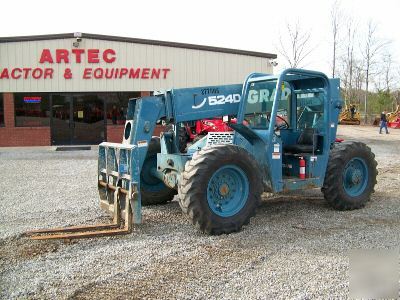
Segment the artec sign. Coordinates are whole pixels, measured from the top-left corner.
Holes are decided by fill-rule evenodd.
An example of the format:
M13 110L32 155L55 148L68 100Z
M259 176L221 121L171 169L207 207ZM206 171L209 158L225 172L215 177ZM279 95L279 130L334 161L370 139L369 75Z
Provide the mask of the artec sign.
M0 68L0 80L9 79L13 80L36 79L53 79L55 72L54 64L62 64L67 66L64 68L57 68L60 73L61 70L64 79L68 80L73 78L86 79L109 79L113 80L120 79L167 79L171 69L164 67L160 67L156 68L152 67L114 67L113 65L117 60L117 52L113 49L107 49L103 50L97 49L57 49L53 50L47 49L42 50L38 61L44 67L27 67L17 66L9 68ZM93 64L93 67L86 67L78 74L74 74L69 66L73 64L80 64L84 62L86 66ZM111 65L109 67L95 66L101 64Z

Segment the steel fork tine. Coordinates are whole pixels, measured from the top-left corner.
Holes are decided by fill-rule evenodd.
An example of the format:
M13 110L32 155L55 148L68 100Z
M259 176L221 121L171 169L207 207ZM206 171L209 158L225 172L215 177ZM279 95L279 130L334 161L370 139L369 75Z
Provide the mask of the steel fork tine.
M25 233L25 235L43 234L50 233L65 232L69 232L86 231L100 229L98 230L110 228L115 228L119 227L119 224L96 224L94 225L84 225L80 226L62 227L48 229L44 229L32 230Z
M36 240L65 239L72 239L103 236L116 235L129 234L132 230L132 215L130 199L126 199L125 210L125 218L124 227L121 228L121 217L120 194L120 187L116 187L114 194L114 202L113 223L109 224L102 224L79 226L64 227L48 229L44 229L34 230L26 232L26 235L30 236L31 239Z

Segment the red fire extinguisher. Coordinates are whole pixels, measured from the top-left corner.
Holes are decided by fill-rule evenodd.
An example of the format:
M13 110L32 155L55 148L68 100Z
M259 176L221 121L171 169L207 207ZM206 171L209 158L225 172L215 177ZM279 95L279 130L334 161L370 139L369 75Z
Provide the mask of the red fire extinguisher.
M306 162L304 158L305 157L300 157L299 166L299 178L301 179L305 179L305 176Z

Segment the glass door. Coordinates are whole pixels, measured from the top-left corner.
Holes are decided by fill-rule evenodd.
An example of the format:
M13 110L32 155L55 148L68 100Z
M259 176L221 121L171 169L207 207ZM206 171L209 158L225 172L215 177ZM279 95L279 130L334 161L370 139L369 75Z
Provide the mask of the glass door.
M90 95L79 95L73 97L72 120L73 127L72 144L84 144L89 145L102 143L105 139L105 129L104 106L104 101L95 94Z
M85 145L98 144L105 140L104 100L100 98L95 94L72 94L68 95L52 95L52 119L51 123L52 145Z
M72 96L58 95L51 95L51 129L52 145L72 145L72 128L73 124L71 124L72 103L73 99Z

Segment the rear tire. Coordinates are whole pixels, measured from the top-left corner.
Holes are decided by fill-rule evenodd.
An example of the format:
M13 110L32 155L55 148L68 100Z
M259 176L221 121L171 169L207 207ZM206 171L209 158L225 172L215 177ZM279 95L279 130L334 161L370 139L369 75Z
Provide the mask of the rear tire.
M193 223L200 231L214 235L239 231L245 225L249 223L250 218L254 216L261 199L262 190L262 176L258 165L254 158L244 149L233 145L215 145L203 149L196 153L191 160L187 162L178 187L179 202L183 212L187 214Z
M349 210L361 208L370 200L370 196L374 191L374 187L376 183L377 171L377 164L375 157L370 148L363 143L359 142L345 142L337 143L331 150L328 165L322 190L324 197L331 206L339 210Z
M175 189L172 189L168 187L159 179L155 177L150 174L151 169L157 167L157 153L160 153L161 151L160 141L158 137L153 137L150 141L146 157L141 172L141 201L144 206L150 205L163 204L173 200L175 194L177 193Z

